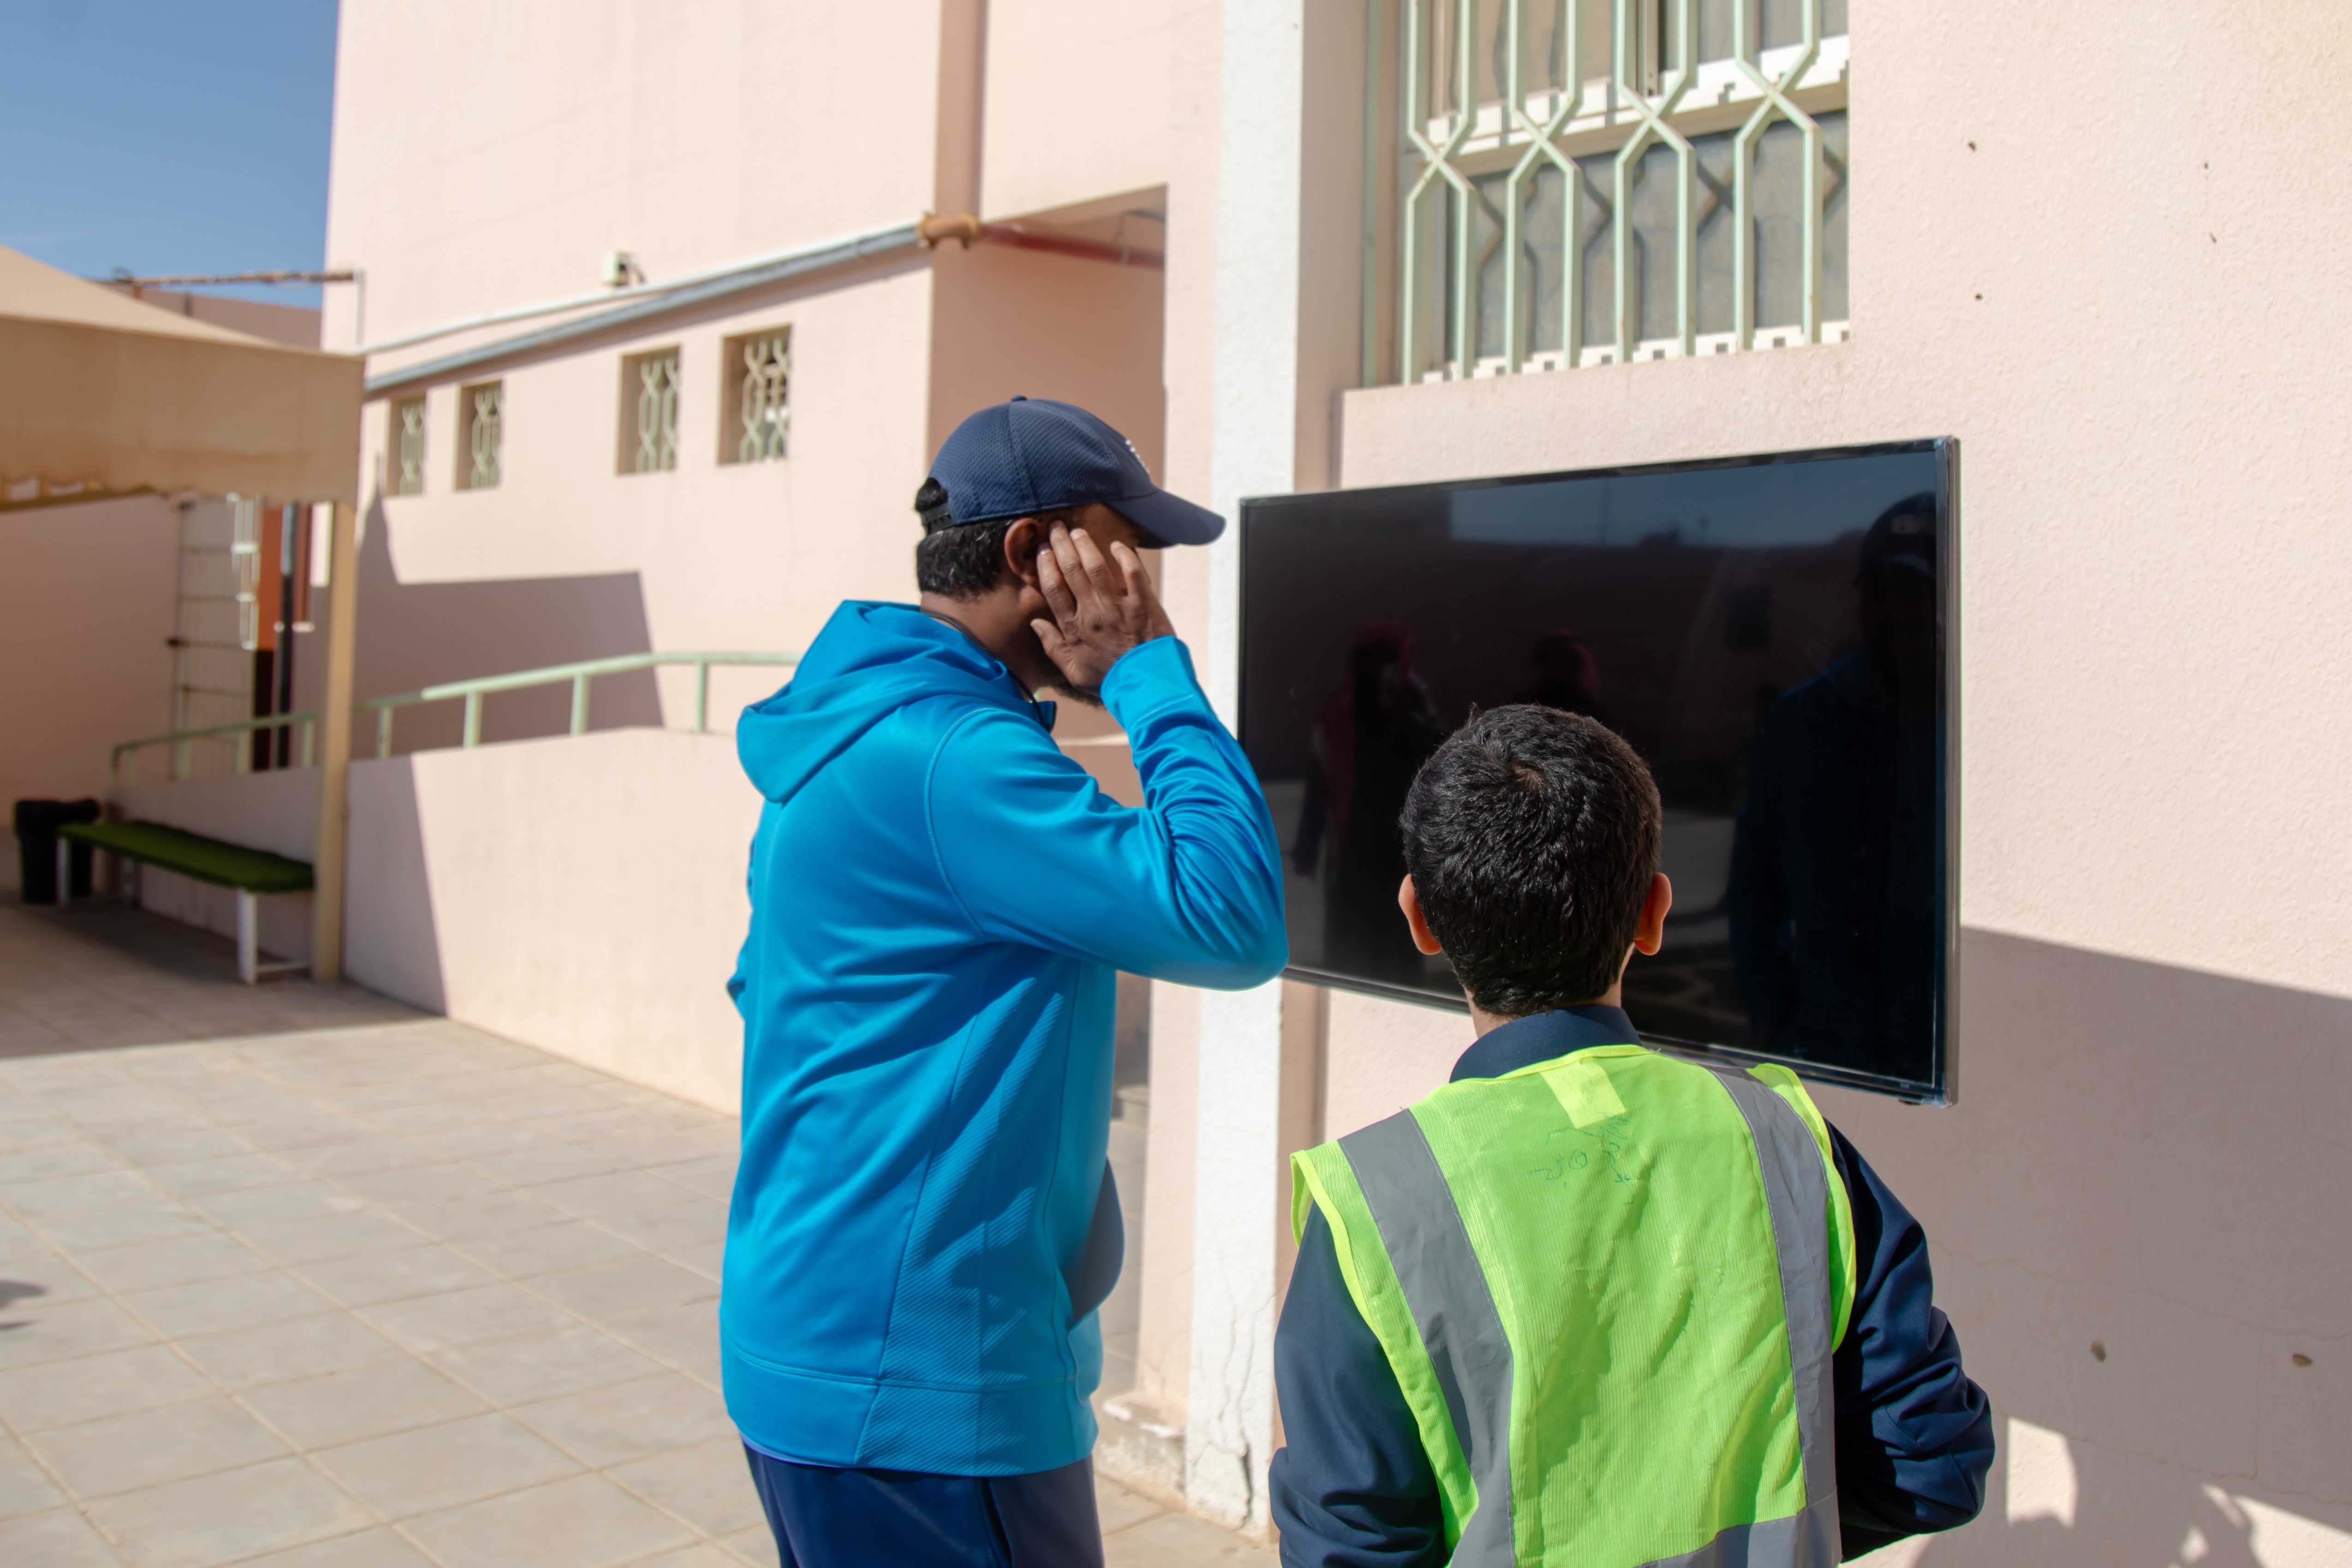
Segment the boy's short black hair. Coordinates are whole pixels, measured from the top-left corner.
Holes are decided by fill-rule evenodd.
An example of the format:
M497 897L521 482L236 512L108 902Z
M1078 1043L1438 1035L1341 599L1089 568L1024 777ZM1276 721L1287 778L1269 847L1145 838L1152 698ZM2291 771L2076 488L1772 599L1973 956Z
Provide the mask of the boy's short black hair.
M1616 733L1589 717L1524 703L1477 713L1423 764L1401 816L1404 855L1424 917L1469 995L1487 1013L1514 1017L1592 1001L1616 984L1660 858L1661 805L1654 782L1639 755Z

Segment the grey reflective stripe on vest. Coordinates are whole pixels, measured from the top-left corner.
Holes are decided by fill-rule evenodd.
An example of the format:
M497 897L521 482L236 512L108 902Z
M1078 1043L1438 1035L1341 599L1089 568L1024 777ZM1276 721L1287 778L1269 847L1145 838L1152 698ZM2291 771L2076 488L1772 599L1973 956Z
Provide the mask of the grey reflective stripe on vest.
M1405 1110L1341 1139L1339 1145L1353 1171L1429 1355L1476 1490L1476 1502L1449 1560L1460 1568L1513 1568L1516 1563L1510 1454L1513 1358L1506 1332L1452 1192L1416 1119Z
M1757 1149L1773 1230L1783 1298L1808 1507L1799 1521L1820 1517L1817 1528L1792 1533L1787 1544L1795 1554L1713 1558L1701 1554L1668 1562L1820 1564L1831 1568L1840 1561L1834 1448L1834 1405L1832 1339L1835 1323L1828 1262L1828 1179L1820 1146L1801 1114L1769 1087L1737 1068L1709 1062L1701 1064L1714 1072L1746 1119Z
M1728 1528L1699 1550L1643 1564L1641 1568L1777 1568L1784 1563L1832 1568L1839 1563L1841 1550L1837 1503L1834 1493L1791 1517Z

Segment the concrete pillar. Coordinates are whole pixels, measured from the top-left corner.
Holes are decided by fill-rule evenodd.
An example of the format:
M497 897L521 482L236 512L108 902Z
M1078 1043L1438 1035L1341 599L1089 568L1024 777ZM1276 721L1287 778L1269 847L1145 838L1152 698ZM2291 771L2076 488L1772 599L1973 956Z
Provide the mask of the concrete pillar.
M348 772L352 745L352 716L359 572L355 508L341 501L332 506L330 535L326 667L320 702L316 755L320 777L317 849L313 864L313 928L310 971L314 981L331 984L342 973L346 868Z
M1212 504L1238 522L1242 498L1323 487L1332 472L1332 409L1356 375L1363 8L1342 0L1224 0L1221 18L1211 473ZM1290 1250L1284 1221L1286 1154L1313 1137L1318 1121L1320 1006L1305 988L1276 982L1245 993L1204 993L1200 1005L1191 1345L1184 1434L1187 1502L1201 1514L1255 1532L1269 1528L1265 1475L1280 1434L1272 1378L1273 1330ZM1229 724L1236 713L1241 533L1237 525L1211 550L1206 679Z

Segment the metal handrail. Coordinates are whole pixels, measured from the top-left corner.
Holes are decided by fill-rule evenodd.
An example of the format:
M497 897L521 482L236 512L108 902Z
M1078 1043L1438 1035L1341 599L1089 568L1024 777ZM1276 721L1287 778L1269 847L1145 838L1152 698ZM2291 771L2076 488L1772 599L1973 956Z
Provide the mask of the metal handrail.
M586 733L589 710L589 683L594 677L667 666L692 666L696 668L695 733L707 733L709 673L712 667L792 667L801 660L798 654L751 652L673 652L622 656L436 685L416 691L361 700L352 704L354 713L371 709L376 711L376 757L390 756L394 714L400 708L437 700L462 700L465 703L462 748L479 744L482 700L488 694L569 682L572 688L570 734ZM110 784L137 784L137 753L148 745L171 744L173 748L171 777L175 783L187 777L191 742L204 739L300 725L302 767L313 763L316 711L275 715L126 741L110 749ZM236 772L248 772L248 749L236 750ZM126 755L131 760L127 777L122 763Z
M317 712L308 711L276 715L135 739L116 744L110 752L109 777L110 788L137 783L137 752L147 746L169 743L174 745L172 777L175 782L185 778L190 759L189 745L198 740L300 725L300 764L305 767L312 765ZM236 750L236 770L239 774L249 771L250 749L241 746ZM127 754L131 760L128 779L124 777L122 761Z

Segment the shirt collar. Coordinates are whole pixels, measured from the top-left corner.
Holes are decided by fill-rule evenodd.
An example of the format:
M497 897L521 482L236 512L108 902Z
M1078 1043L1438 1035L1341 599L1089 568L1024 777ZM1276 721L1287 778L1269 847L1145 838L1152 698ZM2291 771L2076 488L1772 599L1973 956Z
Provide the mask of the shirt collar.
M1496 1078L1591 1047L1639 1043L1639 1032L1622 1008L1591 1004L1527 1016L1501 1025L1478 1039L1457 1061L1448 1081Z

